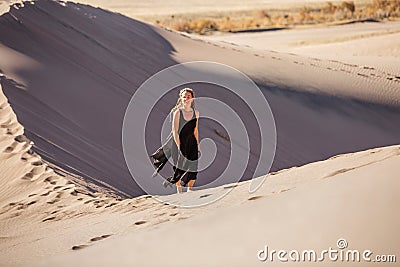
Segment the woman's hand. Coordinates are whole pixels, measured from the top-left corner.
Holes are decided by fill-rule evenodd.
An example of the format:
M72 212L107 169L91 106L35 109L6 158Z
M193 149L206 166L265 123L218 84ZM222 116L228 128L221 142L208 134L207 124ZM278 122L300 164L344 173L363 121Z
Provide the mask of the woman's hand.
M180 149L180 143L178 131L179 127L179 110L177 110L173 115L172 129L173 137L178 148Z

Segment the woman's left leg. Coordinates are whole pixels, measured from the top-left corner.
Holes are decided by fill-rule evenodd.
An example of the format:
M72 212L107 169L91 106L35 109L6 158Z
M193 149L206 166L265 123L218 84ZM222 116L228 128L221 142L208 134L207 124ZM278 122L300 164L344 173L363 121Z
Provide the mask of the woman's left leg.
M188 183L188 187L187 191L190 192L188 191L192 191L193 186L195 182L195 180L190 180Z
M177 190L178 195L180 193L182 193L181 181L179 180L180 181L176 182Z

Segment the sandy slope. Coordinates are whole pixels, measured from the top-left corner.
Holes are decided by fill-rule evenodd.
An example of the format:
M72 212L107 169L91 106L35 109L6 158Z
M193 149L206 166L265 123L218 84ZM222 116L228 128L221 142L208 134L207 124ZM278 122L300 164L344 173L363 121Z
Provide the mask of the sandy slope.
M56 251L63 251L65 244L58 242L50 243L49 239L54 240L60 233L56 222L49 228L45 226L50 222L65 221L63 232L67 229L68 221L72 218L78 222L80 217L93 213L100 213L101 208L123 207L122 200L119 204L118 199L107 196L107 192L103 189L84 182L82 178L61 170L55 166L51 167L37 154L31 150L33 143L24 136L24 129L19 123L0 87L0 111L1 115L0 156L0 223L1 249L0 266L8 266L23 263L27 263L36 258L41 258L47 255L52 255ZM28 250L32 253L25 254ZM42 241L44 236L46 240Z
M33 4L25 3L24 7L14 6L11 11L0 18L1 57L0 68L5 75L1 82L5 93L26 129L26 135L35 142L34 150L53 163L86 179L108 188L121 195L138 195L143 192L133 181L126 166L121 147L122 122L129 99L135 91L147 78L166 67L182 62L197 60L216 61L236 68L255 80L269 102L276 122L278 140L276 156L271 170L276 170L327 158L336 154L399 143L400 125L392 123L399 119L400 85L397 78L389 80L387 75L377 75L375 70L363 66L269 51L260 52L250 48L202 41L195 38L164 30L106 11L79 4L38 1ZM199 174L198 185L205 185L220 174L225 165L230 151L226 141L216 134L216 130L223 131L222 127L204 120L199 138L212 138L219 150L214 164ZM160 144L159 134L162 121L176 100L175 91L168 94L160 105L156 106L148 128L147 142L149 151L154 151ZM233 105L241 118L248 118L245 106L232 100L232 96L209 85L194 85L199 97L212 97ZM254 173L258 157L256 149L252 149L249 162L242 179L248 179L265 173ZM249 120L247 125L252 147L257 147L257 121ZM133 153L134 160L143 162L148 161L146 153ZM171 172L171 168L165 168L165 177ZM131 142L143 142L134 138Z
M255 253L265 245L278 249L324 249L335 244L337 238L346 238L351 249L370 249L379 254L394 254L399 251L398 232L399 217L397 213L398 193L399 145L375 148L399 143L400 93L398 80L375 76L375 70L358 65L288 54L204 41L161 29L109 12L83 5L40 1L23 6L14 6L9 13L0 17L0 69L1 73L0 116L0 266L117 265L160 266L171 265L226 266L260 265ZM256 81L269 101L276 120L278 144L274 170L290 167L267 175L263 186L251 196L248 192L249 183L245 182L177 195L158 196L170 203L189 205L231 189L227 196L212 204L193 209L180 208L162 203L150 196L121 200L115 196L140 194L140 190L133 184L125 165L121 149L121 122L129 98L145 79L165 67L191 60L212 60L238 68ZM228 96L212 87L197 85L198 95L215 97L229 103ZM220 146L219 155L224 155L223 141L215 135L215 125L204 123L201 137L213 137ZM219 170L223 158L217 158L216 167L199 175L199 183L204 182ZM171 93L157 110L166 113L177 97ZM374 149L337 156L300 167L292 167L340 154L368 148ZM149 140L151 150L157 147L158 135L151 134ZM253 155L248 170L250 174L257 156ZM238 113L245 116L247 111L238 105ZM138 160L148 155L136 155ZM160 132L154 125L153 132Z
M113 197L111 192L104 188L85 182L83 178L67 172L55 166L50 166L37 154L31 150L32 142L24 136L24 129L18 121L0 87L0 204L0 266L30 265L46 257L64 253L70 250L78 250L94 244L99 241L114 235L122 235L134 226L146 223L144 227L170 221L179 220L182 216L177 214L174 207L165 205L152 199L148 196L143 196L133 199L122 200L117 197ZM167 214L162 218L158 218L157 213Z
M125 266L227 266L259 266L270 262L261 263L257 259L257 252L266 245L271 249L299 250L310 249L321 251L330 247L337 249L336 242L339 238L345 238L349 244L348 249L371 250L375 254L398 255L399 247L398 239L400 218L396 212L399 195L397 191L399 181L396 174L399 168L400 154L399 146L394 146L341 156L321 162L317 162L298 168L283 171L277 174L268 176L262 188L253 195L247 194L248 183L244 182L235 188L218 206L207 206L206 211L199 215L199 210L192 211L197 214L186 219L144 230L132 229L119 238L107 240L96 246L77 252L72 251L52 259L45 259L39 266L68 266L73 265L96 266L108 266L112 265ZM196 192L172 196L176 201L193 199L211 194L218 190L228 190L221 188L214 188L206 193ZM328 259L320 265L331 265ZM288 265L295 266L302 264L296 262ZM349 264L336 262L335 266ZM275 260L276 266L280 266L279 261ZM183 211L177 209L178 214Z
M226 34L218 36L213 36L203 37L207 40L219 41L223 43L233 43L243 46L249 46L256 50L263 51L268 51L273 50L279 52L290 53L310 57L330 60L334 62L340 61L349 64L369 68L374 71L374 75L379 75L385 78L399 80L395 78L400 71L400 51L399 47L400 39L400 22L387 22L381 23L371 22L369 23L359 23L336 26L302 29L274 31L269 32Z
M395 254L399 249L397 240L399 217L394 211L398 202L398 186L399 146L379 148L357 153L336 156L325 161L312 163L301 167L282 170L268 175L262 187L250 196L248 192L248 182L188 193L163 197L166 201L184 205L195 203L200 199L209 198L221 191L232 190L229 194L219 201L209 205L191 209L165 205L148 196L120 201L100 193L89 193L88 186L74 185L74 176L56 169L56 173L34 153L28 152L31 145L30 141L22 136L23 130L3 95L1 95L2 132L0 138L2 149L0 156L1 183L0 220L1 251L0 266L69 266L73 264L88 266L132 265L149 266L189 266L220 266L228 264L235 266L257 266L256 252L265 245L278 249L310 249L321 250L334 245L338 238L345 237L353 249L370 249L377 254ZM178 252L181 260L177 261L174 257ZM186 248L195 248L185 253ZM153 257L156 250L158 257Z

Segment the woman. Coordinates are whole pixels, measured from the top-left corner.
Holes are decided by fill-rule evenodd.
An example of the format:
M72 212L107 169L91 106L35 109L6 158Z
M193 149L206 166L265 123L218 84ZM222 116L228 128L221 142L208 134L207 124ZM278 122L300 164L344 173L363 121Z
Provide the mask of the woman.
M198 156L200 152L199 146L198 129L199 112L195 108L194 98L195 96L193 89L189 88L185 88L180 91L177 103L171 112L173 113L172 127L172 131L174 143L172 147L172 155L175 166L174 167L174 175L164 182L164 186L176 183L178 193L182 193L182 186L187 186L189 191L191 191L197 177L198 160Z

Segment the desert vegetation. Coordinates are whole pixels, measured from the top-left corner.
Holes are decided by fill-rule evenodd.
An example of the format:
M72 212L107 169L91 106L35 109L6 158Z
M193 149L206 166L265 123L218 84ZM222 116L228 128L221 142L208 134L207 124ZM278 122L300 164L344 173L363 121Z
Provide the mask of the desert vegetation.
M357 6L353 1L344 1L334 3L330 2L317 6L304 6L288 10L272 10L262 9L249 12L240 15L236 14L232 16L222 15L216 17L198 16L181 16L177 17L173 16L155 22L159 25L179 31L204 35L212 33L216 31L227 32L250 31L265 30L277 28L287 28L305 25L334 24L370 20L375 20L379 21L400 19L400 0L374 0L366 4Z

